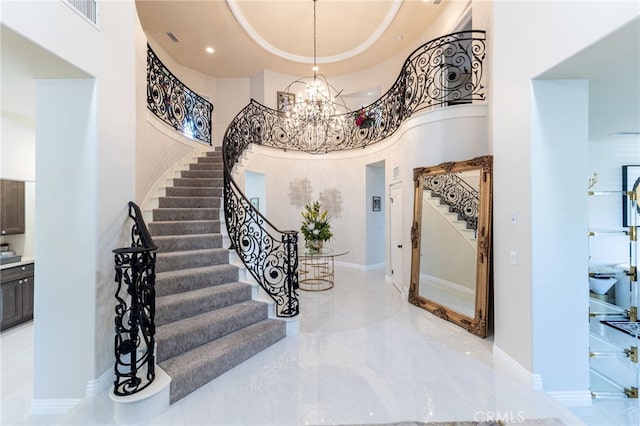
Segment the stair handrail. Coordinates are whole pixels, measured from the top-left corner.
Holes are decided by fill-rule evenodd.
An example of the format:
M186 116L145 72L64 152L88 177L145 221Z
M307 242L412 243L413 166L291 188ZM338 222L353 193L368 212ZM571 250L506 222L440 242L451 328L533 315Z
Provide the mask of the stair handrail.
M249 272L277 303L276 314L282 317L293 317L299 314L297 294L298 282L297 231L280 231L252 205L233 178L232 170L251 143L279 149L309 151L299 147L288 135L285 115L252 99L230 122L223 138L224 214L231 245ZM483 69L485 53L485 31L473 30L452 33L432 40L415 49L405 61L398 77L392 86L381 98L363 108L377 118L371 127L360 127L355 124L354 111L342 115L343 129L330 129L332 145L317 153L362 148L386 139L396 132L404 121L417 112L425 109L485 100Z
M464 180L452 173L446 173L435 175L425 176L423 180L425 187L429 189L432 195L436 197L449 207L450 211L457 213L459 218L467 223L469 229L477 230L477 225L479 209L479 192Z
M116 361L114 367L115 376L113 393L118 396L128 396L141 391L150 385L155 377L155 270L157 246L152 239L139 208L134 202L129 201L129 216L134 222L131 229L131 246L113 250L115 266L115 281L117 285L115 296L117 303L115 309L115 333L114 348Z
M250 124L254 115L253 109L267 108L252 100L249 105L239 112L228 127L223 140L224 211L228 234L231 241L231 249L235 250L246 268L256 281L276 303L276 316L285 318L294 317L299 314L299 305L296 291L298 287L298 276L297 272L298 260L297 248L298 232L294 230L281 231L276 227L252 205L238 185L232 175L233 166L250 143L260 143L259 134L246 129Z

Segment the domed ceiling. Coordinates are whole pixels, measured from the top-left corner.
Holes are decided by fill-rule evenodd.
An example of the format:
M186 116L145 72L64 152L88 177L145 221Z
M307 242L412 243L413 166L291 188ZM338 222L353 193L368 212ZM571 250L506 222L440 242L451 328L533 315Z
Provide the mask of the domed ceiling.
M265 69L295 75L310 75L314 52L314 0L253 0L165 1L137 0L136 5L142 26L147 34L181 64L214 77L249 77ZM403 50L416 48L425 41L420 38L427 27L446 6L447 0L368 0L319 0L315 3L317 62L322 73L328 76L348 73L367 68ZM214 53L206 53L206 47L213 47Z

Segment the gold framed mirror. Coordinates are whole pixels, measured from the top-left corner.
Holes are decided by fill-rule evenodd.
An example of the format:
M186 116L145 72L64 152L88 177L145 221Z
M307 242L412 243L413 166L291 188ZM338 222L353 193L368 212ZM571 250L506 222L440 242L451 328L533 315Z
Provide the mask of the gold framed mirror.
M412 250L409 302L425 309L439 317L454 323L483 338L489 334L489 316L492 239L491 231L492 219L492 156L483 156L464 161L443 163L437 166L414 169L415 194L414 199L414 218L411 232Z

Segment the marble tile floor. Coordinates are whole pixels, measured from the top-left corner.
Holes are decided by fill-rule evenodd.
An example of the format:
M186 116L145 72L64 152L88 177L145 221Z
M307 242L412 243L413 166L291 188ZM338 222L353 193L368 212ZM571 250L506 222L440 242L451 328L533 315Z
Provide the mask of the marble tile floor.
M158 417L149 421L145 425L310 425L391 423L405 421L429 422L487 420L500 416L514 424L549 424L619 426L640 424L640 410L635 400L597 400L589 407L566 409L543 392L533 390L492 359L492 339L481 339L406 302L394 286L384 280L384 271L365 272L336 266L336 286L327 292L301 292L300 334L286 338L174 404ZM84 400L64 416L29 416L32 384L32 325L26 324L0 334L2 398L0 421L1 426L38 425L114 425L113 408L107 391Z

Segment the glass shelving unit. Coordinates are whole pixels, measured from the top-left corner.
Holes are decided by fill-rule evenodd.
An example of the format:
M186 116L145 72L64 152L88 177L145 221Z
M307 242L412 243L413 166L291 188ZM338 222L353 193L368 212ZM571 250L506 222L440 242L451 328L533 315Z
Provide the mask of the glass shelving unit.
M589 230L589 238L604 238L608 236L625 235L629 237L629 268L628 272L630 292L628 309L594 297L590 298L589 320L590 324L590 387L593 398L638 398L638 389L640 381L640 369L638 365L638 349L640 341L640 323L638 319L637 309L640 299L638 291L637 268L638 260L636 215L632 214L632 218L627 228L613 229L604 229L594 228ZM589 191L588 196L615 196L618 201L622 195L626 197L632 213L637 211L638 192L608 191Z

